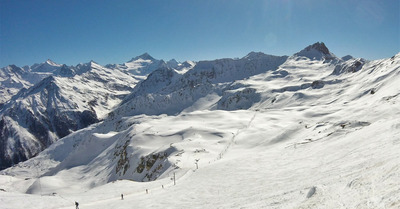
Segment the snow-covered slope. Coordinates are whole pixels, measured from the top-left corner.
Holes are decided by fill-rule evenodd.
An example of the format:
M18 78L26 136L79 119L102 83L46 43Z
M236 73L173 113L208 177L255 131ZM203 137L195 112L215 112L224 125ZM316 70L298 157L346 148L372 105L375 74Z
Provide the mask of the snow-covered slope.
M68 68L62 65L59 70L66 69L71 69L72 74L68 77L50 76L28 89L23 89L10 101L6 104L0 114L1 117L0 122L0 155L1 159L0 164L0 168L2 169L36 155L41 151L57 140L75 131L85 127L102 119L106 114L126 96L138 81L126 74L117 70L112 70L101 66L93 62L81 64L74 68Z
M10 208L70 208L75 201L80 202L82 208L130 208L134 205L144 208L400 208L399 184L400 162L399 94L400 53L391 58L373 61L350 58L316 59L300 53L287 57L276 57L252 52L247 57L236 60L227 59L199 62L184 74L167 67L157 70L133 89L132 93L106 120L71 134L56 142L36 157L2 172L0 200ZM147 99L148 108L138 104ZM124 200L119 200L122 192Z

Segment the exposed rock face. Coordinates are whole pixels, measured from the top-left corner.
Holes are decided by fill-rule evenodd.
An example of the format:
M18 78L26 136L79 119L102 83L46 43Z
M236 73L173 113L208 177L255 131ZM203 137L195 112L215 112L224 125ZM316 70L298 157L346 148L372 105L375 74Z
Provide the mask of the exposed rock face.
M318 42L316 43L315 43L312 45L306 48L306 50L310 51L311 49L315 49L321 52L326 55L330 54L330 52L328 48L327 48L323 42Z
M294 55L294 56L301 57L305 57L310 59L319 60L331 61L333 60L338 61L341 59L337 58L333 53L332 54L323 42L318 42L311 45L310 45L304 49Z

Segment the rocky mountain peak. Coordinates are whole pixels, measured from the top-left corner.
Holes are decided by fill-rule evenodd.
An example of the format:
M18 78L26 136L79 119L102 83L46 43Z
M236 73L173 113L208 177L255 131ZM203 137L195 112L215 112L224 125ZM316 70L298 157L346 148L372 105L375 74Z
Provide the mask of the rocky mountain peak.
M149 60L153 61L156 59L154 58L146 52L146 53L143 54L139 56L133 58L128 62L132 62L140 59L145 60Z
M317 42L313 44L308 46L299 52L293 55L295 56L306 57L311 59L322 60L330 60L336 57L333 53L332 54L323 42Z

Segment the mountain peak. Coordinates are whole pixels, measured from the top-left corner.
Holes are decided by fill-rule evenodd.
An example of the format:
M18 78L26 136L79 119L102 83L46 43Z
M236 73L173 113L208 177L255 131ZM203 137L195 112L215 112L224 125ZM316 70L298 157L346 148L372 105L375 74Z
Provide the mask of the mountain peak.
M63 65L59 64L58 64L49 59L48 59L44 62L39 64L35 64L30 67L34 72L53 72L60 68Z
M103 67L94 61L92 60L88 61L90 62L85 63L81 63L77 65L76 65L75 69L77 69L77 74L82 74L86 72L90 71L94 68L101 68Z
M306 50L310 51L312 49L319 50L317 51L323 52L321 53L328 55L326 54L330 54L329 50L323 42L318 42L314 43L314 44L307 47Z
M255 52L253 51L251 52L244 57L242 58L249 59L253 59L265 56L267 54L265 54L261 52Z
M149 60L153 61L155 60L151 55L150 56L147 52L139 56L132 58L129 62L135 61L140 59L145 60Z
M347 61L351 59L353 59L355 58L350 55L345 55L347 56L343 56L341 59L345 61Z
M306 47L306 48L295 54L295 56L300 56L307 57L311 59L319 59L317 60L326 59L331 59L335 57L335 55L331 53L324 43L322 42L317 42L313 44Z
M88 64L92 66L93 65L99 65L99 64L92 60L88 63Z
M61 65L57 64L51 60L49 59L47 59L45 63L49 65L55 66L59 66Z

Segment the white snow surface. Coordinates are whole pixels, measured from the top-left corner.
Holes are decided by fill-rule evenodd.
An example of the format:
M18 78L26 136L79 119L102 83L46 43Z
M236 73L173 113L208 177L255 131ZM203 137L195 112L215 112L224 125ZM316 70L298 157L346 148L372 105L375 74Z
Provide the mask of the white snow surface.
M36 157L0 172L0 208L73 208L75 200L80 203L79 208L306 208L400 208L400 120L399 95L400 53L391 58L373 61L362 61L360 66L349 64L357 59L316 59L296 54L286 59L279 65L266 65L262 62L252 67L242 67L248 66L244 60L261 56L255 53L238 60L220 60L210 68L208 62L200 63L183 74L163 68L148 78L150 83L142 82L142 87L148 86L161 78L165 78L161 85L147 90L137 86L131 95L148 97L148 101L167 96L172 99L158 100L154 105L165 106L164 111L145 114L134 114L132 108L143 108L144 112L149 110L135 102L136 97L132 96L105 120L73 133L54 143ZM238 72L242 69L251 69L250 73L236 74L226 68ZM185 91L185 83L193 86ZM177 99L182 104L171 102Z

